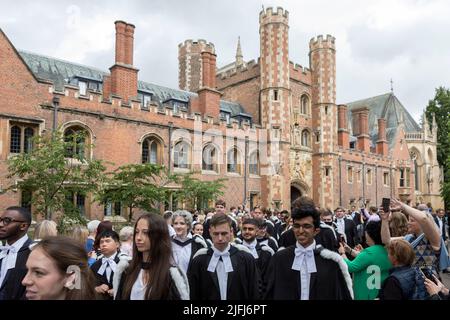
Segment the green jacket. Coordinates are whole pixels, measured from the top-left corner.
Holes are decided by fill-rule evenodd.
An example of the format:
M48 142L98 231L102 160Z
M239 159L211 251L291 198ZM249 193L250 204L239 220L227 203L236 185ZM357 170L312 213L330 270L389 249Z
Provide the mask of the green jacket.
M388 253L383 245L373 245L362 250L358 256L353 260L344 259L348 266L349 273L353 273L353 278L354 300L372 300L376 298L383 282L388 277L390 268L392 268L392 264L388 258ZM380 271L380 278L378 281L376 272ZM377 265L380 269L376 268Z

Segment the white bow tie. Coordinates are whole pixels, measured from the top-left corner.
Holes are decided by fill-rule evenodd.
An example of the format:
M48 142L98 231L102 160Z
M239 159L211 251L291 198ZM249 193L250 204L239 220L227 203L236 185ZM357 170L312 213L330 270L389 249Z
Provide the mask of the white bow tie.
M102 264L97 273L101 275L103 275L107 269L108 265L110 267L112 272L115 272L116 270L117 265L113 257L109 257L111 258L102 258ZM108 280L109 278L110 273L106 276L108 276Z
M6 256L6 253L10 252L12 253L16 253L17 251L16 247L8 245L3 245L5 246L0 246L0 250L3 254L4 251Z
M229 251L222 252L214 250L214 252L210 261L207 271L211 272L215 272L218 263L221 257L224 264L225 269L226 273L234 271L232 265Z
M294 270L300 271L304 261L305 261L306 258L306 268L308 273L312 273L317 272L314 256L314 253L312 249L306 249L297 247L295 250L295 258L292 267L293 271Z
M256 260L259 257L257 253L256 246L256 244L249 244L245 242L243 243L248 249L249 247L249 249Z

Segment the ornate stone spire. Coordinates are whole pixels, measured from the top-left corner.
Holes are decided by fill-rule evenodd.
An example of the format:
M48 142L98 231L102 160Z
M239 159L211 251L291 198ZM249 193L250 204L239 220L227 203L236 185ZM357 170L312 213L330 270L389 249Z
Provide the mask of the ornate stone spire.
M242 66L244 62L243 59L242 51L240 41L240 37L238 37L238 41L236 55L236 67L238 67Z

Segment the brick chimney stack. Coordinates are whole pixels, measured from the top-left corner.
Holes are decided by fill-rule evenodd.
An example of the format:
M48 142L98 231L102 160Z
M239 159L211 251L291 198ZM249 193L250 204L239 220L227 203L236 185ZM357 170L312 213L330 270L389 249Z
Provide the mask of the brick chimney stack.
M345 105L338 105L338 145L343 147L345 148L349 148L349 136L347 118L347 106Z
M360 108L352 110L352 115L354 120L353 122L357 127L357 132L355 132L357 135L357 142L358 150L369 153L370 151L370 141L368 124L369 114L369 107L362 107Z
M120 97L126 104L129 103L130 99L137 99L137 75L139 70L133 67L134 35L135 26L122 21L116 21L115 24L116 31L115 64L110 68L111 76L105 76L103 85L104 89L104 100L109 100L110 94Z
M386 135L386 120L383 118L379 118L378 121L378 133L377 148L376 146L377 153L386 156L388 155L388 145Z
M208 51L204 51L201 53L202 63L202 87L198 91L198 111L204 115L208 115L213 117L218 118L220 113L220 101L221 93L215 90L216 82L216 56L214 52Z

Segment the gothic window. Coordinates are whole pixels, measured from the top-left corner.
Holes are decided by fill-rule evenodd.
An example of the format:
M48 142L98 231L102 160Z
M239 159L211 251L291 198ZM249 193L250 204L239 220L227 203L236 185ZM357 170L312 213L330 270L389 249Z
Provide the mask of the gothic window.
M162 163L161 158L161 153L162 155L161 149L161 145L158 140L154 137L149 137L145 139L144 140L142 144L142 163L160 164Z
M232 173L240 173L241 166L239 153L237 149L238 148L233 148L227 152L227 172Z
M309 131L305 129L305 130L302 131L302 136L301 134L302 140L302 146L309 147L310 147L310 135Z
M304 94L304 95L301 96L300 103L300 110L302 114L310 115L310 101L308 96Z
M212 144L208 144L203 148L202 159L202 169L205 170L218 172L217 150Z
M31 152L33 146L32 139L35 133L35 129L27 125L23 124L15 124L11 126L10 137L10 153L19 153L23 152L27 153Z
M258 175L260 174L259 161L259 155L257 151L255 151L250 155L249 164L249 173L254 175Z
M20 153L21 151L21 128L17 126L13 126L11 129L11 133L10 152L13 153Z
M177 168L186 169L190 168L190 147L188 143L184 141L179 141L179 142L175 144L174 151L174 168Z
M64 140L66 144L66 158L76 158L80 159L84 159L87 151L87 145L89 145L88 136L86 130L82 128L77 126L73 126L66 129L64 133Z

